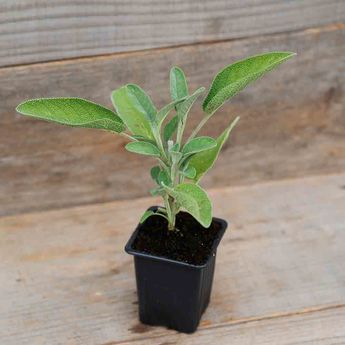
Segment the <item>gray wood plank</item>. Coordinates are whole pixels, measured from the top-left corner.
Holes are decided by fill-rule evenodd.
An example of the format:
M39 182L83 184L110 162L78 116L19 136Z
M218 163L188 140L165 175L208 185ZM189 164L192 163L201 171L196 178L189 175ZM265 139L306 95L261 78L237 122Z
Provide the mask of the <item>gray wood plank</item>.
M202 182L205 187L216 187L319 173L337 172L345 168L345 143L344 90L341 82L344 78L345 60L338 57L343 55L345 40L345 30L336 25L319 30L309 30L303 33L284 34L230 42L172 49L156 52L129 53L123 55L0 69L0 197L0 214L5 214L144 196L153 185L148 172L153 160L131 154L124 150L125 139L99 131L74 129L29 119L15 114L14 107L24 99L54 96L80 96L111 106L109 96L112 90L128 82L138 83L152 96L158 107L169 101L168 72L173 63L185 68L192 90L201 85L208 86L217 70L237 59L264 51L282 49L297 51L299 55L246 90L221 109L205 128L204 134L218 136L234 116L241 115L241 121L221 155L214 169ZM199 102L195 107L190 117L189 129L197 123L202 115Z
M214 203L214 215L227 219L231 224L218 250L214 287L210 305L203 318L198 332L194 336L177 335L174 331L141 325L137 320L137 303L132 259L122 250L143 211L150 205L157 204L158 200L150 198L79 207L62 210L19 215L0 218L0 343L8 345L69 344L108 344L131 343L159 345L164 344L207 344L212 337L214 344L341 344L344 339L343 319L345 302L344 253L345 230L344 217L345 205L344 174L263 183L208 191Z
M222 345L226 344L237 345L269 345L273 344L286 345L345 345L345 329L344 325L345 313L345 306L318 311L312 311L280 316L264 318L260 320L245 320L242 322L235 322L230 325L223 326L215 328L211 327L200 331L192 335L178 334L171 334L164 336L159 336L137 341L128 341L122 342L112 341L106 342L100 345L116 345L120 344L125 345L133 344L140 345L194 345L207 344Z
M343 0L292 0L288 1L246 0L219 0L215 1L197 0L142 1L138 0L125 1L121 0L82 1L78 0L39 0L35 1L25 0L14 1L6 0L0 2L0 66L95 55L154 48L208 41L223 40L302 29L345 21L345 5Z

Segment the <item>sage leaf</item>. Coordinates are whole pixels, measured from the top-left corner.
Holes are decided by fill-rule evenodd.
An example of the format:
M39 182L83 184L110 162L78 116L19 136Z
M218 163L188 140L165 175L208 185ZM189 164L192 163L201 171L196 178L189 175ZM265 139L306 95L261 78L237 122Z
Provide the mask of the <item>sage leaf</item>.
M166 208L162 207L158 207L157 210L157 212L159 212L165 215L167 214L167 212Z
M194 167L196 171L196 176L192 179L197 183L201 178L214 164L217 158L222 147L228 138L230 133L235 126L239 120L239 116L234 119L230 125L216 140L216 146L211 149L201 152L197 153L190 158L188 167Z
M160 157L160 152L158 148L154 145L148 142L140 142L136 141L138 142L131 142L127 144L126 144L125 148L130 152L131 152L144 155Z
M176 105L177 105L182 102L185 98L182 98L172 102L165 106L160 110L158 112L156 116L157 120L157 127L160 128L163 122L169 114L171 110L175 109Z
M170 176L165 172L167 171L161 170L158 175L157 179L157 183L161 185L169 186L171 185L171 181Z
M189 213L203 226L207 228L209 227L212 221L212 206L207 194L201 187L195 184L183 183L178 185L174 189L168 188L166 189L168 193L175 199L178 204L182 207Z
M130 95L138 108L139 109L144 113L149 121L153 123L156 119L157 110L149 96L137 85L133 84L128 84L126 88L130 91Z
M132 134L142 136L149 139L155 139L152 130L152 124L155 122L156 110L151 100L139 86L133 84L129 84L112 92L111 98L114 106L118 114L131 132Z
M179 162L183 156L183 154L181 152L173 151L171 153L172 162L175 164Z
M157 179L159 174L161 170L159 166L154 166L153 168L152 166L150 173L153 180L157 182Z
M166 125L164 128L163 133L163 137L165 142L167 142L172 136L176 130L177 128L179 119L177 115L175 115Z
M250 83L256 80L283 62L297 54L290 52L272 52L250 57L237 62L226 67L220 72L217 74L212 83L209 91L203 103L203 108L206 113L211 114L215 112L224 102L234 96L243 89Z
M41 99L34 99L26 101L20 104L16 109L21 114L44 120L56 122L60 124L76 127L92 128L101 129L113 132L119 133L123 132L126 128L120 117L112 111L100 105L84 99L76 98L43 98Z
M186 98L183 102L179 104L177 111L177 115L178 115L180 121L185 122L188 114L191 108L196 100L205 90L205 88L203 87L201 87L195 91L192 95Z
M179 143L175 143L171 148L168 148L168 150L171 156L172 161L174 164L178 162L182 157L183 155L179 150L180 146Z
M181 152L185 155L187 155L207 150L213 148L217 146L217 144L216 140L210 137L205 136L199 137L191 139L188 143L186 143Z
M149 139L145 137L138 135L132 135L132 139L133 138L137 141L142 141L149 142L153 144L156 144L155 140L151 139Z
M179 152L179 145L180 147L179 143L175 143L171 148L170 150L169 148L169 152Z
M181 68L180 68L176 66L170 69L170 92L172 100L175 101L185 97L188 96L188 87L185 75Z
M140 219L140 224L142 224L151 216L155 214L156 213L151 210L147 210L147 212L146 210Z
M189 179L193 179L196 175L196 169L192 166L187 166L182 172L183 176L187 177Z

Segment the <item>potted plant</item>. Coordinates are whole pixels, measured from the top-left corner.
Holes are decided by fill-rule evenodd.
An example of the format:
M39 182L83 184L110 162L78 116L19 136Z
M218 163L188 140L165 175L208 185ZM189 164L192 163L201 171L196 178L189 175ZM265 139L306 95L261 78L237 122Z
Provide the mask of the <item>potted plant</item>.
M199 131L220 107L226 101L235 95L253 81L294 55L289 52L271 52L244 59L226 67L216 75L202 104L204 116L187 139L184 135L188 114L193 104L206 90L202 87L190 94L184 73L179 67L173 67L170 72L170 90L172 101L158 111L150 98L139 86L132 84L126 85L112 92L111 98L116 112L94 103L80 98L46 98L29 100L17 106L17 111L22 114L70 126L103 129L123 136L130 141L125 147L130 152L154 157L158 163L151 169L151 176L156 185L151 191L151 195L162 196L164 207L154 206L145 211L138 226L130 238L125 248L128 253L134 255L139 303L139 314L141 322L153 325L164 325L182 332L190 333L196 330L202 314L209 303L213 279L217 247L228 224L224 220L212 217L212 206L207 194L199 185L200 179L213 165L223 145L239 119L237 116L218 138L198 135Z

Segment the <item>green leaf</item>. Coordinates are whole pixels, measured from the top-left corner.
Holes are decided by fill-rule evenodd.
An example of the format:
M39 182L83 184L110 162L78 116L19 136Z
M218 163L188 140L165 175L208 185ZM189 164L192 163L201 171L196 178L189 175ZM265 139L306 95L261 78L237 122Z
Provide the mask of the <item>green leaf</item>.
M179 145L180 147L179 143L177 143L173 144L173 145L169 150L169 152L179 152Z
M215 147L217 144L216 140L210 137L204 136L200 137L199 137L192 139L187 143L185 145L182 150L183 155L187 155L207 150Z
M217 110L224 102L234 96L243 89L250 83L256 80L269 71L286 60L295 55L295 53L289 52L272 52L255 56L242 60L228 66L216 75L213 81L208 94L203 103L203 108L206 113L211 114Z
M155 107L152 101L148 95L137 85L133 84L128 84L127 87L130 93L130 96L133 100L133 102L141 112L143 112L147 118L153 124L156 120L157 109Z
M153 180L157 182L157 179L159 174L161 170L159 166L154 166L153 168L152 166L150 173Z
M115 108L116 108L118 114L131 132L132 134L142 136L149 139L154 139L151 126L155 120L156 110L150 99L139 86L129 84L118 89L112 92L111 98Z
M235 126L239 120L239 117L236 117L234 121L230 125L216 140L217 145L212 149L197 153L193 156L191 158L189 162L189 167L194 167L196 171L195 177L193 178L195 182L198 182L200 179L214 164L224 143L225 143L228 138L230 133Z
M163 133L163 137L165 142L167 142L172 136L176 130L177 128L179 119L177 115L175 115L166 125L164 128Z
M195 168L191 166L187 166L182 172L183 176L187 177L189 179L193 179L196 175L196 170Z
M158 148L154 145L150 143L146 142L130 142L124 147L130 152L131 152L144 155L152 156L156 156L156 157L160 156L160 152Z
M170 69L170 92L172 100L176 101L187 96L188 96L188 87L184 72L183 72L181 68L180 68L176 66Z
M193 94L185 99L179 106L177 110L177 114L180 120L180 121L184 122L191 108L196 100L205 90L205 89L206 88L202 87L198 89L197 89Z
M157 120L157 127L160 128L163 122L170 112L171 110L175 109L175 106L182 102L185 98L182 98L170 103L165 106L160 110L159 111L156 116Z
M138 141L143 141L153 143L151 144L156 144L155 140L151 139L149 139L145 137L138 135L132 135L132 138L136 139Z
M119 133L123 132L126 128L121 118L112 111L98 104L79 98L44 98L40 99L34 99L26 101L20 104L16 109L21 114L44 120L56 122L60 124L66 125L74 127L94 128L106 130Z
M167 171L161 170L157 178L157 183L161 185L169 186L171 185L171 181L170 176L165 172Z
M151 210L146 210L148 211L145 211L140 220L140 224L142 224L151 216L155 214L156 213Z
M193 184L184 183L177 185L174 189L168 188L166 189L169 194L175 199L178 204L182 207L189 213L203 226L207 228L209 227L212 221L212 206L210 201L206 193L199 185Z
M167 214L167 212L166 208L162 207L158 207L157 210L157 212L159 212L165 215Z

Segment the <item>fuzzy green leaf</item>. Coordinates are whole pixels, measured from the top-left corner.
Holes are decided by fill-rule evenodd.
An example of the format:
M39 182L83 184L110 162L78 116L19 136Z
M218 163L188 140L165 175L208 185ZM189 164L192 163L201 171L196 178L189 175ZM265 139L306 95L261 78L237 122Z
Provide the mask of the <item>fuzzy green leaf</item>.
M213 81L208 94L203 103L203 108L206 113L211 114L216 110L227 100L234 96L243 89L250 83L258 79L267 72L268 72L281 63L295 55L295 53L289 52L272 52L255 56L242 60L228 66L216 75Z
M162 124L165 119L169 114L171 110L175 109L176 105L177 105L182 102L185 98L182 98L170 103L165 106L160 110L159 111L156 116L157 120L157 127L160 128Z
M165 142L167 142L172 136L176 130L178 125L178 122L179 120L177 115L175 115L166 125L164 128L163 133L163 137Z
M194 167L196 171L196 176L192 179L197 183L200 179L214 164L224 143L225 143L228 138L230 133L235 126L239 120L238 116L230 125L216 140L216 146L212 149L200 152L191 157L189 163L189 167Z
M194 103L197 99L205 90L205 88L203 87L201 87L195 91L192 95L186 98L183 102L179 104L177 111L177 114L179 118L179 120L183 122L186 121L187 116L190 110Z
M199 137L192 139L187 143L185 145L182 150L183 155L187 155L207 150L216 147L217 143L215 139L205 136L201 136L203 137Z
M132 139L133 138L138 141L142 141L147 142L154 144L156 144L156 141L152 139L147 138L139 135L132 135Z
M158 148L154 145L148 142L130 142L124 147L130 152L131 152L144 155L152 156L156 156L156 157L160 156L160 152Z
M74 127L95 128L120 133L125 130L125 126L121 118L112 111L98 104L79 98L43 98L41 99L35 99L26 101L20 104L16 109L21 114L44 120L56 122L60 124L66 125Z
M183 176L187 177L189 179L193 179L196 175L196 170L195 168L191 166L187 166L182 172Z
M169 186L171 185L171 181L170 176L165 172L167 171L161 170L158 175L157 179L157 183L161 185Z
M212 206L207 194L199 185L193 184L184 183L178 185L173 189L167 188L167 192L175 199L178 204L182 207L196 219L200 224L206 228L210 226L212 219Z
M151 125L155 120L156 114L156 110L151 100L139 86L131 84L129 84L112 92L112 101L116 109L118 114L131 132L132 134L142 136L149 139L154 139L152 132Z
M161 170L162 169L158 166L153 166L155 167L152 167L150 172L151 176L154 181L157 181L158 176Z
M169 152L176 152L174 153L179 152L179 147L180 147L179 143L175 143L170 149L169 147Z
M188 96L188 87L185 75L181 68L180 68L176 66L170 69L170 92L172 100L176 101L187 96Z
M128 84L127 87L130 93L130 97L132 97L134 104L136 104L137 108L141 110L146 116L148 120L152 123L156 121L156 118L157 110L149 96L137 85L133 84Z
M151 216L155 214L156 213L151 210L146 210L148 211L145 211L140 220L140 224L143 224L146 220L147 219Z

